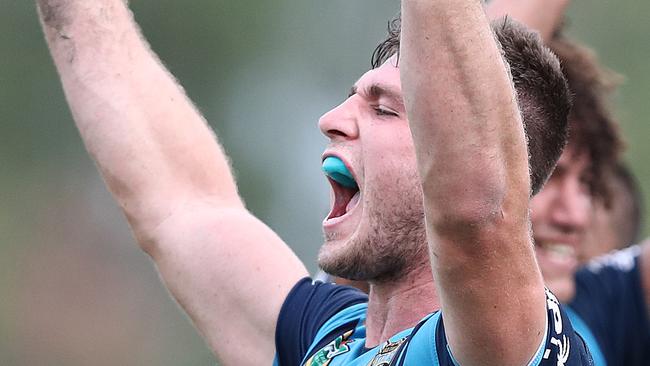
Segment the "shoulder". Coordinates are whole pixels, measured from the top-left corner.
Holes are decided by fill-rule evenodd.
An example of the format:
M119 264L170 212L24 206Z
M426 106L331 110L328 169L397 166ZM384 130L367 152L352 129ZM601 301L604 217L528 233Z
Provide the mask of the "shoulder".
M365 323L367 296L354 288L315 281L308 278L304 278L296 284L287 297L281 309L276 328L276 362L281 366L300 365L306 355L340 336L345 335L347 331L356 329L359 325Z
M638 244L625 249L616 251L615 251L595 259L591 261L585 266L585 270L596 274L604 271L625 272L631 272L636 268L639 258L642 252L642 248Z
M641 247L634 246L629 248L611 253L591 261L577 272L575 276L576 286L576 293L569 305L574 309L584 318L589 318L588 313L594 311L613 311L620 305L631 304L644 305L640 266ZM597 316L601 317L607 314L598 314Z
M650 327L642 279L641 262L642 246L638 245L602 256L589 263L576 274L576 294L569 306L589 330L599 345L606 360L611 364L646 364L637 360L646 360L650 351L647 347L650 341Z
M642 294L642 288L640 266L640 261L642 250L640 246L636 245L626 249L617 251L594 259L578 271L575 276L576 284L576 294L571 303L571 307L579 307L581 302L585 301L593 304L594 301L601 302L617 302L623 300L630 301L622 298Z

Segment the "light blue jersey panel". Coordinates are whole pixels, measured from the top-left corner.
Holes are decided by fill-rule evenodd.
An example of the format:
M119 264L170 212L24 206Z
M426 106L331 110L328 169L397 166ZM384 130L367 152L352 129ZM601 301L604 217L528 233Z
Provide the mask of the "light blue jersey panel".
M592 356L594 362L594 366L607 366L606 361L599 345L597 342L596 338L587 325L579 315L569 307L567 306L565 310L576 332L581 335L587 345Z
M361 320L354 332L347 336L339 337L318 350L311 348L307 354L312 356L302 362L304 366L376 366L395 365L414 366L419 365L440 366L435 345L435 329L440 316L438 312L423 319L423 323L409 343L409 337L413 332L414 328L407 329L399 333L380 345L371 349L365 349L365 326ZM319 332L313 344L318 344L321 339L339 326L348 322L356 316L362 315L364 321L367 308L366 304L360 304L347 309L328 321Z

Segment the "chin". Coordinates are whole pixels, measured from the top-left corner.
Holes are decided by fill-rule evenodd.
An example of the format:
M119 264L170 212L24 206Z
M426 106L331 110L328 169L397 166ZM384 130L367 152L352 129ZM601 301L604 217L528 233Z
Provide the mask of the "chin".
M369 281L378 282L389 281L399 277L406 272L409 256L404 256L403 253L398 253L398 247L391 247L397 250L386 250L380 246L376 246L377 242L371 239L363 240L357 237L345 240L327 240L321 248L318 257L318 266L328 274L355 281Z
M329 274L346 278L348 278L340 274L338 268L342 266L343 263L349 262L351 257L355 255L350 253L355 251L348 247L351 243L349 238L343 238L331 234L327 234L324 242L319 251L317 260L319 267Z
M428 261L427 245L421 194L418 189L402 185L398 191L392 192L387 189L384 195L377 195L367 191L364 200L352 210L340 218L324 223L325 242L319 251L318 264L323 270L332 275L352 280L361 280L375 282L382 282L396 279L406 274L422 262L423 257ZM400 197L399 202L389 201L387 197ZM374 201L374 205L368 204Z

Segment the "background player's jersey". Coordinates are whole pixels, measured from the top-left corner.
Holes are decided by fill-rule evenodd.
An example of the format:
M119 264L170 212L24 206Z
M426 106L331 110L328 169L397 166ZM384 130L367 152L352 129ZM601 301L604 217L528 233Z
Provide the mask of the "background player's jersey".
M371 349L365 348L365 321L367 306L367 296L356 289L303 279L294 288L288 296L281 310L276 331L276 352L275 366L432 366L457 366L447 344L441 312L431 313L414 327L398 333L382 344ZM576 334L556 298L547 290L548 323L545 337L528 365L562 366L593 365L583 339Z
M640 259L641 247L634 246L602 257L590 263L576 274L576 296L569 306L576 314L575 326L581 321L588 327L600 346L607 366L650 366L650 326L640 270ZM598 361L598 355L594 354L594 360Z

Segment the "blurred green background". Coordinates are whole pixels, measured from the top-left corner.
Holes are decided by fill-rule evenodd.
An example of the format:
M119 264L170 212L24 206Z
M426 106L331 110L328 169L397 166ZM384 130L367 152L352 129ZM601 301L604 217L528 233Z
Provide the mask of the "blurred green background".
M39 27L33 1L0 0L0 22L0 365L209 365L215 362L207 348L161 285L151 261L137 249L124 220L105 189L76 132ZM214 127L231 156L242 193L250 209L277 231L315 271L314 259L321 240L320 222L328 210L328 189L319 169L319 157L325 143L316 126L317 117L344 99L349 87L369 66L370 53L383 36L387 20L398 12L398 0L313 1L281 0L267 2L207 0L132 0L132 8L152 45ZM612 2L576 0L569 11L570 33L594 47L605 64L627 77L616 99L619 117L630 146L626 158L644 186L647 202L650 191L650 147L645 141L650 135L647 98L650 81L649 1Z

